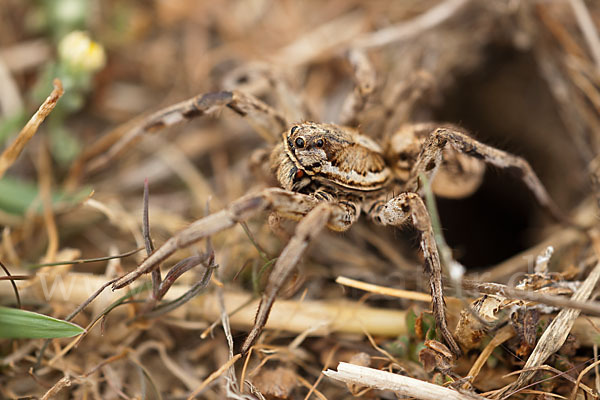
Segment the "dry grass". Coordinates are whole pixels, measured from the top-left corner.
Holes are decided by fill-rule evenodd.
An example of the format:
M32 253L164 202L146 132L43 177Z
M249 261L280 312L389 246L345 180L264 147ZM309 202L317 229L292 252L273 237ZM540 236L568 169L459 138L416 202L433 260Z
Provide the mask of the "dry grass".
M58 107L44 124L26 125L29 143L12 153L0 158L2 182L31 182L32 200L19 191L0 193L0 260L17 279L24 307L85 326L88 332L76 339L0 341L0 398L238 398L396 398L400 395L422 398L497 398L598 397L599 385L597 350L600 322L597 317L599 164L600 134L600 4L593 1L510 1L440 0L387 2L382 0L282 1L267 0L205 2L176 1L91 2L84 25L107 50L108 60L84 91L84 108L68 109L69 83ZM174 284L164 293L141 284L158 278L144 277L123 291L100 290L145 259L144 251L123 258L117 255L145 247L142 217L144 180L149 182L149 227L156 246L195 220L273 182L269 172L252 166L252 154L266 143L247 122L229 110L144 137L113 155L111 147L131 126L152 112L204 92L238 87L276 106L292 120L298 107L317 121L336 121L355 85L347 53L363 49L376 69L375 86L357 120L363 133L382 140L407 121L446 121L464 126L482 141L526 157L563 210L587 230L560 225L547 218L520 182L505 172L488 169L484 184L471 198L460 200L437 199L441 224L453 257L468 267L463 286L449 280L447 305L451 327L459 325L459 341L467 351L458 361L447 357L431 340L427 279L422 273L422 261L412 230L382 229L364 220L344 235L325 231L308 249L295 276L282 291L258 344L244 357L236 354L254 320L258 299L274 260L288 241L295 223L264 214L178 253L163 264L163 278L175 263L195 254L208 268L179 264L166 279ZM37 3L5 0L0 8L0 130L17 134L27 119L11 127L11 113L26 103L28 117L43 103L32 94L55 57L57 22L47 14L48 28L35 30L35 21L50 10ZM69 162L58 154L60 128L82 143L82 150ZM0 281L0 305L17 305L9 282ZM550 245L555 251L549 261L535 258ZM179 299L168 311L153 306ZM30 269L31 264L63 262ZM338 382L336 377L344 371L351 375ZM50 102L60 97L58 86Z

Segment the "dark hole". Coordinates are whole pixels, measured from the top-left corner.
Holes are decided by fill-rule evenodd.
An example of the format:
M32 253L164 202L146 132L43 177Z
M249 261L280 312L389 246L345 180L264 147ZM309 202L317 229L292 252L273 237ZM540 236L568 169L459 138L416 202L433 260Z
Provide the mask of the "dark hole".
M545 82L541 77L534 59L530 54L503 47L491 47L488 51L488 62L479 70L458 79L453 88L445 94L443 103L435 113L434 120L456 123L470 131L474 137L482 142L521 156L529 162L561 209L566 211L578 201L584 186L582 177L583 165L559 118L557 109ZM552 222L546 215L516 174L496 168L488 167L483 184L475 194L468 198L458 200L438 199L439 211L446 240L455 251L457 259L468 267L487 267L502 261L539 242L543 237L540 232Z
M482 186L470 197L463 199L449 199L437 198L437 204L446 241L453 248L455 257L467 267L486 267L497 263L514 255L528 247L528 230L531 224L532 214L537 214L536 205L526 192L526 188L511 177L500 172L488 169Z

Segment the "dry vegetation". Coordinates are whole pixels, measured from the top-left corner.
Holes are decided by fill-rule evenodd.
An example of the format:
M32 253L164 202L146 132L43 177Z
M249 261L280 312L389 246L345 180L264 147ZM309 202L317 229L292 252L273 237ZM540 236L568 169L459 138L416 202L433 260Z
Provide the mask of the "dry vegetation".
M85 306L72 320L88 332L74 339L0 341L0 398L194 398L387 398L597 398L599 390L600 303L595 301L600 270L600 237L598 229L600 122L600 3L592 0L515 0L295 1L291 0L35 2L0 0L0 132L8 150L0 158L5 183L0 190L0 260L15 278L23 307L65 320ZM192 254L198 266L179 264L176 280L159 303L143 277L122 291L103 290L90 304L85 303L95 291L140 264L146 252L89 263L67 262L117 255L144 247L143 196L145 178L149 183L149 227L157 246L193 221L250 192L273 184L273 178L252 163L252 154L266 143L246 121L229 110L148 135L114 155L114 145L134 119L201 93L236 88L254 94L292 118L299 108L318 121L337 121L345 99L356 88L347 53L353 49L363 49L376 69L376 86L354 122L367 135L381 140L408 121L443 121L462 125L481 141L527 158L562 210L585 229L556 223L544 213L522 183L509 173L488 167L482 187L467 200L436 199L444 235L454 258L468 268L463 281L446 281L448 318L465 353L456 360L436 341L427 283L413 229L382 228L363 220L346 233L323 232L310 246L291 281L283 289L257 345L245 356L236 354L254 320L258 299L273 262L289 239L295 224L265 213L176 254L163 265L163 274ZM72 27L87 30L107 51L105 67L76 84L64 70L48 68L57 58L57 44L68 25L51 5L66 4L64 11L83 3L83 18ZM50 92L53 77L61 78L66 92L46 121L36 120L16 135ZM0 281L0 305L18 306L8 278ZM168 311L156 306L185 296L191 289L196 296ZM63 265L30 267L57 261Z

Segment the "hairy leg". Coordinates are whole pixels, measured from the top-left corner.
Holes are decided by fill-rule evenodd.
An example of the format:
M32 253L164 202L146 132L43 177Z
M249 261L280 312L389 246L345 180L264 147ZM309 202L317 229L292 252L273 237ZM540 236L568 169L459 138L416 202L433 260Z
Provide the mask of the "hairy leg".
M241 353L246 353L256 340L264 328L278 292L285 283L311 240L319 234L325 226L336 231L347 230L357 219L361 209L357 204L347 201L337 201L321 200L321 202L298 223L294 234L279 257L269 277L268 283L262 296L253 327L241 349ZM310 196L319 199L317 196Z
M247 338L242 345L241 352L246 353L255 342L262 331L266 323L272 307L278 293L281 288L287 281L291 273L311 240L319 234L326 225L332 211L329 203L321 203L305 216L297 225L294 236L290 240L280 255L269 277L268 283L262 295L260 304L256 314L255 323Z
M570 224L568 218L560 211L527 161L522 158L484 144L453 128L437 128L431 132L425 141L416 162L413 166L404 190L418 192L422 187L419 175L424 174L430 181L442 163L442 156L444 148L449 144L457 151L498 167L514 172L527 186L533 194L540 205L546 209L552 217L559 221Z
M287 129L288 123L284 117L271 107L254 96L237 91L222 91L197 96L158 111L148 116L138 118L116 128L100 140L105 142L109 148L106 152L104 146L92 146L96 152L84 154L77 162L77 167L86 162L87 173L101 168L116 157L131 144L147 133L154 132L179 123L203 116L213 114L226 107L247 119L254 129L270 143L274 143L280 140L280 133Z
M113 289L121 288L127 285L142 275L149 272L158 267L161 262L178 250L186 247L208 236L231 227L239 221L244 220L264 210L271 210L279 212L287 217L299 219L305 215L317 205L319 201L311 196L291 192L278 188L269 188L255 194L247 195L236 200L224 209L203 218L193 223L187 228L181 231L171 238L155 251L135 270L125 275L112 285Z
M380 224L398 226L408 222L412 224L420 234L420 246L424 256L424 269L428 273L432 302L432 308L436 323L446 343L454 354L461 355L461 350L448 328L446 318L442 282L441 265L429 214L423 201L417 193L404 192L388 201L374 204L369 211L370 217Z

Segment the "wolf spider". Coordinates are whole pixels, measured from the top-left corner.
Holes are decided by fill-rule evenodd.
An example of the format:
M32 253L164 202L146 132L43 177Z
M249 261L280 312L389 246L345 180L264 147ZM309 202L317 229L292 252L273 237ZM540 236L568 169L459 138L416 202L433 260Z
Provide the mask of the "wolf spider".
M448 328L445 315L440 261L428 212L422 198L423 176L429 180L436 195L455 198L468 196L478 188L482 180L486 163L516 172L534 195L538 202L556 218L563 221L561 214L528 163L523 159L479 142L455 126L441 126L431 123L405 125L381 145L350 126L311 122L290 123L282 114L256 97L242 91L233 90L200 95L155 113L130 130L104 157L104 162L122 150L126 144L143 134L227 108L246 118L257 131L273 144L269 162L281 188L272 187L239 198L220 211L198 220L168 240L148 257L138 268L122 277L113 284L113 289L122 288L142 275L158 268L159 264L176 251L266 210L299 221L294 234L278 258L261 299L254 326L241 348L242 353L247 352L261 333L278 292L287 280L311 240L326 227L335 231L345 231L355 223L362 211L376 224L398 226L411 223L420 235L420 246L424 256L424 267L429 276L433 312L442 337L453 353L460 356L461 350ZM364 93L356 92L351 108L360 109Z

